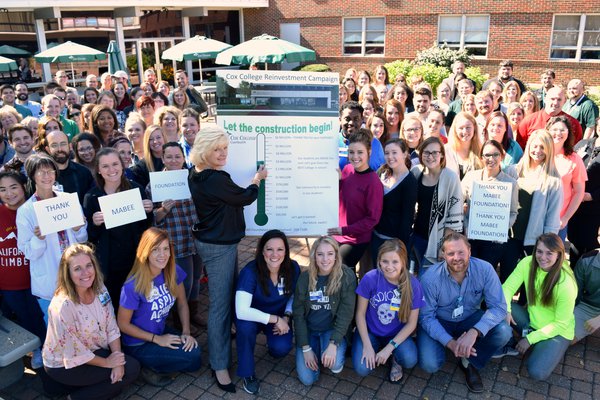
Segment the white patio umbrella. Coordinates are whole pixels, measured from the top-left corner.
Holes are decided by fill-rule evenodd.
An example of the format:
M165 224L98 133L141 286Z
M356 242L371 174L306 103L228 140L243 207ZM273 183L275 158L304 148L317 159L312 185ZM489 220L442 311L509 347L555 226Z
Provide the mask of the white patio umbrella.
M277 38L266 34L262 34L249 40L224 51L218 54L215 63L228 65L235 64L249 65L261 62L268 63L295 62L312 61L316 60L316 55L314 51L294 43Z
M18 70L18 67L15 61L6 57L0 56L0 72L8 72Z
M34 57L37 61L42 63L63 62L70 62L71 64L72 79L75 79L73 64L73 62L86 61L103 60L107 58L105 53L90 47L69 41L55 46L37 54Z
M206 59L213 59L222 51L231 47L231 45L212 39L202 36L197 35L178 44L164 51L160 57L166 60L185 61L198 61L200 72L200 80L202 83L202 67L201 60Z

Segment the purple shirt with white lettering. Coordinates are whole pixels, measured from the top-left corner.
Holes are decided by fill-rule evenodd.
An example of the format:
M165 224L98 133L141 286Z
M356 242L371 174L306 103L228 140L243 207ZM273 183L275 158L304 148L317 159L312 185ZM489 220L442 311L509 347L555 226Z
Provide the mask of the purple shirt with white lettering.
M149 298L135 291L135 282L132 278L126 281L121 291L120 302L120 306L133 311L131 323L145 331L158 335L163 334L167 317L171 308L174 304L176 300L174 294L170 293L165 283L163 271L152 281L153 286ZM123 344L129 346L143 344L145 341L128 335L123 332L122 337ZM186 273L178 266L176 266L176 281L178 285L185 279Z
M392 302L395 288L399 291L398 286L392 284L386 280L382 272L378 268L370 271L366 274L360 282L355 293L369 301L366 312L366 323L369 332L379 337L388 337L395 336L402 328L405 324L400 321L397 311L393 310ZM410 280L413 292L411 309L418 309L425 305L423 293L421 286L418 280L411 275ZM400 292L400 297L402 300L402 295Z

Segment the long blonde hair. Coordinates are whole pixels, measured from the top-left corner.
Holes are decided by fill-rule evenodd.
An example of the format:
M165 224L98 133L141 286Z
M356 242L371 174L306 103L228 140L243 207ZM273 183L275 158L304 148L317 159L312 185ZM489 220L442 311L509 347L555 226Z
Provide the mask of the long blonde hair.
M144 133L143 142L143 152L144 150L143 160L145 161L147 168L149 172L155 172L152 151L151 153L150 146L150 137L156 130L160 131L163 138L163 145L166 141L164 133L159 125L153 124L147 127Z
M151 293L153 277L150 270L149 257L153 249L160 245L166 239L169 243L169 251L170 255L166 266L163 271L165 284L170 293L175 296L177 285L175 262L174 248L166 231L155 227L151 227L144 232L137 248L135 261L131 271L127 277L127 281L134 280L135 282L134 287L136 292L143 295L148 298Z
M412 310L412 302L413 292L410 278L410 274L408 270L408 259L406 247L402 241L398 239L393 239L387 240L380 246L378 253L377 260L378 269L381 258L385 253L392 252L396 253L399 257L403 265L398 285L398 289L401 294L401 301L398 313L398 317L403 323L407 322Z
M78 255L87 255L90 259L94 267L95 275L94 281L92 285L92 290L94 294L99 294L104 286L102 274L100 270L99 263L94 254L94 250L89 246L85 244L81 244L77 243L69 246L62 254L59 264L57 280L57 287L55 291L55 295L62 293L66 294L69 299L76 304L80 304L80 299L73 281L71 278L69 271L69 263L72 258Z
M335 254L335 261L331 272L328 277L326 293L328 296L336 294L340 290L343 273L342 260L339 251L339 245L331 236L320 236L313 244L310 253L308 272L309 278L309 286L308 284L309 291L315 291L316 289L318 270L319 269L316 260L316 254L318 247L322 244L328 244L333 247Z
M481 148L479 140L479 128L476 119L470 114L464 111L458 113L454 119L449 132L448 139L448 143L451 149L456 152L459 148L459 144L460 140L456 132L456 126L461 118L470 121L473 126L473 136L470 143L468 162L473 170L484 168L479 156Z
M531 133L526 144L523 157L515 167L519 177L523 177L534 170L531 165L530 150L531 145L534 140L538 140L543 144L546 157L544 162L542 164L542 169L544 173L544 178L542 182L543 187L547 182L547 177L552 176L550 177L561 178L556 168L554 158L554 144L551 135L544 129L540 129Z

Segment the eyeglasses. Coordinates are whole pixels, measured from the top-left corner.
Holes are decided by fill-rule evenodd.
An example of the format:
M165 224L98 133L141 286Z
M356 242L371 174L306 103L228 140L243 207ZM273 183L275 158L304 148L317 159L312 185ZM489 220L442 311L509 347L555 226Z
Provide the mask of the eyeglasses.
M71 119L72 118L76 117L80 117L81 113L72 113L74 114L70 114Z
M78 152L81 153L85 153L93 151L94 149L94 148L90 146L88 147L79 148Z
M67 148L69 147L69 146L68 142L62 142L58 143L53 143L48 146L52 149Z
M431 157L436 158L440 156L441 155L441 151L423 151L422 153L425 158Z
M403 130L406 132L420 132L421 130L421 128L417 127L415 128L407 128Z
M62 101L65 101L66 99L66 97L62 97L57 95L55 96Z
M487 153L482 155L483 158L488 159L495 159L499 158L501 154L497 152L495 153Z
M50 170L41 170L41 169L36 171L35 175L39 177L51 176L55 176L56 175L56 171L54 169Z

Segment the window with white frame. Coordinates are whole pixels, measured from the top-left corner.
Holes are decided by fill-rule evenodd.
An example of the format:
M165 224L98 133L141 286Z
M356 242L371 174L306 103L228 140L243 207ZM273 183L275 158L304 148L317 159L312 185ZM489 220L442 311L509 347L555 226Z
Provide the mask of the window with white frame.
M343 55L383 55L385 46L385 17L362 17L360 18L343 18Z
M442 45L446 44L449 48L456 49L467 49L473 55L477 57L483 57L487 56L489 29L489 15L453 15L451 16L440 16L438 28L438 45Z
M550 58L555 59L562 59L578 61L585 60L600 60L600 15L555 15L554 20L551 45Z

